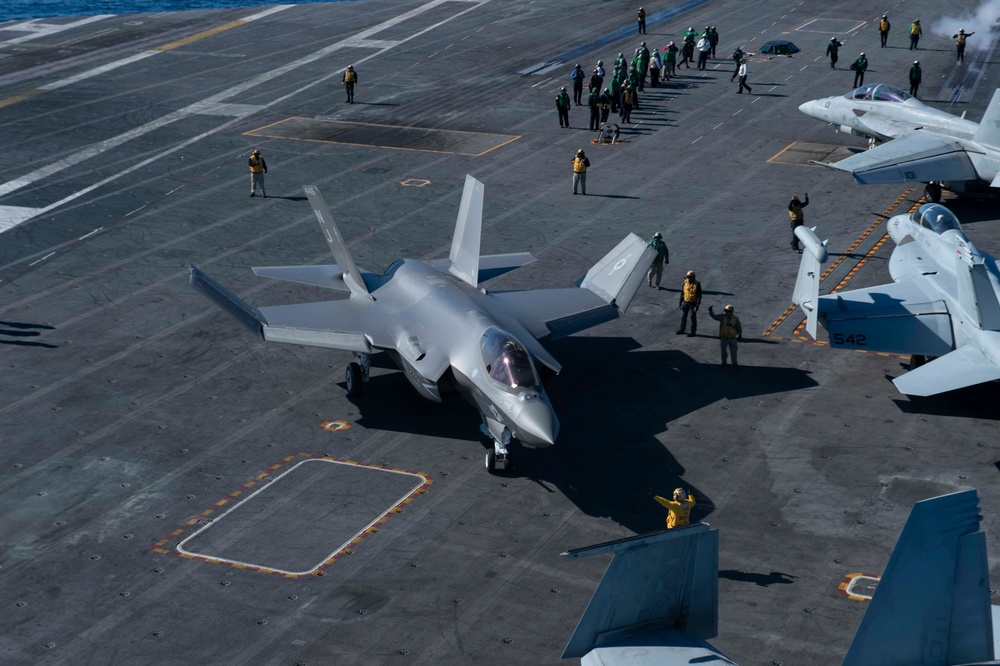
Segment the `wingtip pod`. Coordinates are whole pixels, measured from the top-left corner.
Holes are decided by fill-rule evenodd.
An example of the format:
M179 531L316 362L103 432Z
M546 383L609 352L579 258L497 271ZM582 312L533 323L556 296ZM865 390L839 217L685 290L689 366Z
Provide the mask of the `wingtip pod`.
M795 236L803 244L804 249L793 294L793 302L804 310L807 315L807 331L811 337L816 338L818 323L818 289L821 265L827 260L828 254L826 248L827 240L820 241L813 228L801 226L795 228Z

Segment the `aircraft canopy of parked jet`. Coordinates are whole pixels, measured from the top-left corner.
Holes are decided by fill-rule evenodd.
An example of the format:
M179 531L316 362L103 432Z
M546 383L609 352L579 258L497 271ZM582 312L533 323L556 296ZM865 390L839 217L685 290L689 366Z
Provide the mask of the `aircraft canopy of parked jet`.
M859 87L844 96L849 99L871 101L904 102L914 97L909 93L898 87L882 83L871 83Z

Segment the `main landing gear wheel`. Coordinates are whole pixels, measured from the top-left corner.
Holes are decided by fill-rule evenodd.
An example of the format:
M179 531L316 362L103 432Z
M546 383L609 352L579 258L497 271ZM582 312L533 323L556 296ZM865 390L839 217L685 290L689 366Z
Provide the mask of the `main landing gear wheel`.
M922 355L912 355L910 361L910 369L912 370L920 367L926 364L928 360L926 356Z
M346 387L348 396L358 396L362 394L363 390L363 372L360 364L356 362L351 362L346 367Z
M942 186L937 183L928 183L925 187L924 193L927 200L934 203L940 203L942 196Z

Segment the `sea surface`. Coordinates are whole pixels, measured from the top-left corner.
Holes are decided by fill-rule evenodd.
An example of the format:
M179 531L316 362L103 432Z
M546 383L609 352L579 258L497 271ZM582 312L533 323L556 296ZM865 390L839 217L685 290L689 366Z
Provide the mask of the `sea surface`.
M286 3L275 0L271 2L250 0L0 0L0 21L107 14L128 14L132 13L234 8L260 6L270 6L278 4L305 4L327 0L297 0Z

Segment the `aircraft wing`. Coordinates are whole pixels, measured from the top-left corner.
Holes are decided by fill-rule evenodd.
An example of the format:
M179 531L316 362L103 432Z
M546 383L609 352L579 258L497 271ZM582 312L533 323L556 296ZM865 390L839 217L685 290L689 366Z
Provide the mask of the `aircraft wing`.
M914 396L929 396L986 382L1000 379L1000 367L990 361L975 347L966 345L896 378L893 382L901 393Z
M558 339L614 319L618 317L618 309L589 290L577 288L565 288L503 292L490 292L499 313L517 321L536 338Z
M190 283L199 291L244 326L267 341L288 343L365 353L370 353L377 349L394 349L395 343L386 326L376 315L376 311L367 299L356 298L333 301L255 308L247 304L235 294L196 267L190 265Z
M831 347L893 353L941 356L950 352L955 346L950 313L944 300L914 279L869 288L840 292L819 297L818 317L821 324L828 329Z
M979 177L964 147L960 142L925 131L918 130L906 136L888 142L835 163L815 162L820 165L851 173L858 183L867 184L971 180Z

